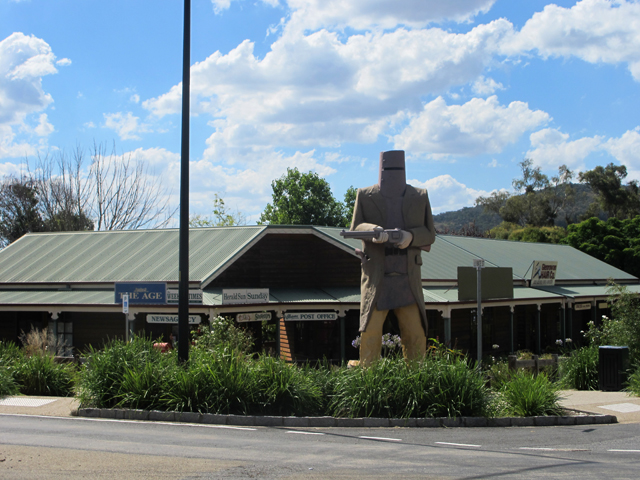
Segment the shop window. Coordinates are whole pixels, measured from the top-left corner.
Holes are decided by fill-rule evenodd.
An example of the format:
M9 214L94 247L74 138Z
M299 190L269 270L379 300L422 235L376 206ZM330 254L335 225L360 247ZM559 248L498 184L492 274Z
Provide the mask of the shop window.
M57 326L57 330L58 342L61 346L60 356L73 356L73 324L69 321L65 322L61 321L58 321Z

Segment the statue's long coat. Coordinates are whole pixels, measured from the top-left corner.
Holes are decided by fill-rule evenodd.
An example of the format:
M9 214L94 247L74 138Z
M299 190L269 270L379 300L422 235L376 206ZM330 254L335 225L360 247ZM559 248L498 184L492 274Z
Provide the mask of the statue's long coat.
M427 191L407 185L402 206L405 231L413 233L413 239L407 250L408 274L411 290L419 307L426 333L427 331L427 321L422 288L421 273L422 260L420 247L431 245L435 240L435 231L432 214ZM360 331L365 331L378 297L378 288L384 276L385 245L363 240L364 247L363 251L361 284ZM358 190L352 219L351 230L362 231L369 231L386 224L386 201L380 193L379 185L369 187Z

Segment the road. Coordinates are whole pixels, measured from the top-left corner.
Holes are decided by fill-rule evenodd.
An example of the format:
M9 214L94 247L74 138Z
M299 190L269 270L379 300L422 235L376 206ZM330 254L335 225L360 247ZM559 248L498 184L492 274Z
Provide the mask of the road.
M329 428L300 429L259 427L255 428L126 421L69 417L63 418L14 415L0 415L0 478L9 480L18 479L120 478L141 479L349 479L356 478L379 479L400 478L404 479L557 478L630 478L637 479L640 471L640 424L520 428L464 428L442 429L381 428L377 429Z

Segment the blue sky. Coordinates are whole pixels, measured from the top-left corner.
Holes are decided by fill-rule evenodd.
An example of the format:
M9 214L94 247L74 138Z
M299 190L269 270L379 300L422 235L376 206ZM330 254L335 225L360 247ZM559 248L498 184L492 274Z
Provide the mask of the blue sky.
M630 179L640 179L640 2L601 0L563 1L517 0L192 0L191 213L209 214L215 193L254 223L271 197L271 182L291 167L314 171L328 180L340 201L349 186L363 187L376 183L379 151L403 148L407 154L407 176L412 185L428 188L435 214L473 205L475 198L497 189L509 189L523 159L530 158L551 176L562 163L577 172L612 162L627 165ZM177 202L179 181L183 1L0 0L0 175L17 174L38 156L102 143L147 162L153 172L172 192L172 201Z

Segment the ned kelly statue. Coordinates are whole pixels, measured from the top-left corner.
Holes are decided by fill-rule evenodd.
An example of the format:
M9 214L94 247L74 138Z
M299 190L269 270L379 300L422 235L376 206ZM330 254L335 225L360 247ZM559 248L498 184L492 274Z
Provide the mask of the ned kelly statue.
M383 325L389 311L393 310L398 320L404 358L409 360L422 358L426 354L427 322L421 279L422 251L428 252L435 239L435 230L427 191L406 184L404 151L389 151L380 153L379 180L378 184L358 190L350 230L340 233L346 238L360 238L364 248L357 251L362 261L360 321L360 364L366 366L380 357Z

